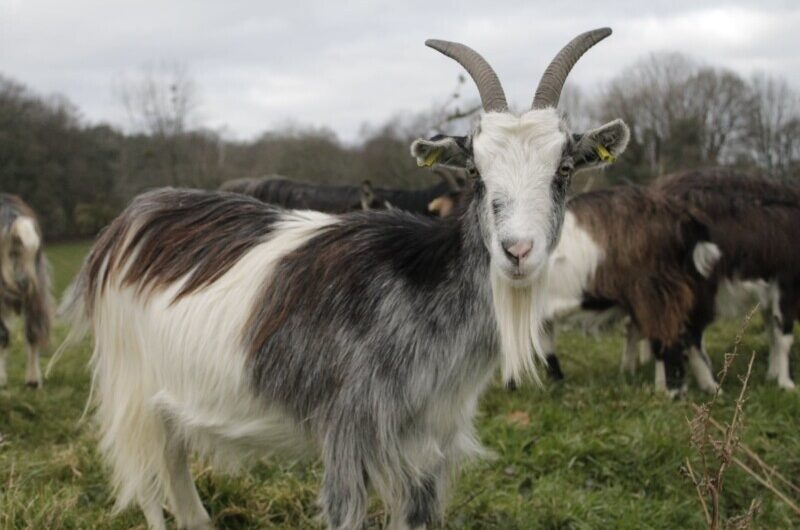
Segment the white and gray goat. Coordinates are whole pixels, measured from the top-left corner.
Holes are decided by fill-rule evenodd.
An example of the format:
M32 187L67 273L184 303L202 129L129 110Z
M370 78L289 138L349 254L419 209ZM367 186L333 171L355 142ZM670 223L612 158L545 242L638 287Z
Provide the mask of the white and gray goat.
M7 385L6 365L10 336L7 320L11 314L23 315L25 319L25 335L28 348L25 381L29 387L36 388L42 384L39 355L49 342L53 302L50 294L48 268L42 247L42 235L34 211L18 196L1 193L0 198L0 388Z
M630 134L619 119L586 134L570 134L555 108L566 76L581 55L612 32L604 28L580 35L559 52L542 77L530 111L512 115L497 77L483 57L462 44L433 40L426 44L458 61L476 82L485 111L473 135L415 140L410 149L420 164L467 168L472 192L461 214L442 221L395 210L356 212L340 215L285 210L233 193L162 189L141 195L102 233L64 301L76 331L94 331L93 394L101 434L100 447L111 465L118 508L138 502L152 530L166 528L162 507L165 502L181 528L212 528L189 472L188 455L195 450L222 463L297 449L303 439L319 450L325 468L319 503L330 529L359 529L365 518L369 489L373 487L389 508L392 528L422 528L441 517L447 480L463 458L482 452L473 425L478 398L499 365L507 381L536 371L531 345L537 341L537 326L549 255L560 237L566 189L574 172L603 164L598 152L622 153Z

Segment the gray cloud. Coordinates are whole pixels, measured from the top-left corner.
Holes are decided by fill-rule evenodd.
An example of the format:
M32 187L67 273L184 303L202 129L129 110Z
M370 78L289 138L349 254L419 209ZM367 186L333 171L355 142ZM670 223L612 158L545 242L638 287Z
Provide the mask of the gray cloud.
M44 93L60 92L77 104L88 120L124 123L124 115L112 92L113 81L149 63L185 62L200 91L202 121L211 127L222 127L244 138L288 121L331 127L347 140L356 138L361 123L382 121L398 110L425 109L451 89L460 67L421 45L428 36L463 41L475 47L493 63L504 83L510 99L520 107L527 105L541 71L555 52L572 36L587 29L609 24L616 34L586 55L570 79L587 90L613 76L638 57L651 51L672 50L685 52L705 63L729 67L747 76L756 70L783 76L800 86L800 61L795 51L799 45L800 6L793 2L719 2L673 1L596 3L587 1L559 2L419 2L265 2L245 1L213 2L76 1L68 3L50 1L0 0L0 71Z

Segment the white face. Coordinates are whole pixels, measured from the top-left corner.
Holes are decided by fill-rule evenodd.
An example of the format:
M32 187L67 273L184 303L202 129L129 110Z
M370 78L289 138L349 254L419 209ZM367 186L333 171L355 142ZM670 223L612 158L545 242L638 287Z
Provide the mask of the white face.
M479 128L472 141L474 161L485 187L484 231L487 236L493 266L512 282L522 284L532 281L545 272L549 253L557 240L564 214L564 201L568 178L559 174L559 167L567 138L557 111L551 108L528 111L520 116L503 113L489 113L483 116Z

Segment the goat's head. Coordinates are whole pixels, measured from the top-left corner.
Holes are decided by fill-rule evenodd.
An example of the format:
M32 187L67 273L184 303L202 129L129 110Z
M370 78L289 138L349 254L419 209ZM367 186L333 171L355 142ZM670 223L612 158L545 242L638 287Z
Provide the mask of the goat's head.
M542 76L530 110L520 115L510 113L499 79L489 64L475 51L461 44L431 39L425 44L460 62L477 84L484 112L474 133L465 137L439 136L414 141L410 149L420 165L465 168L475 181L481 228L494 269L513 284L526 285L541 276L546 267L548 256L558 241L564 216L565 195L572 176L575 172L609 163L626 148L629 137L628 127L618 119L586 133L571 134L556 109L562 87L570 70L583 53L612 32L604 28L580 34L558 53Z

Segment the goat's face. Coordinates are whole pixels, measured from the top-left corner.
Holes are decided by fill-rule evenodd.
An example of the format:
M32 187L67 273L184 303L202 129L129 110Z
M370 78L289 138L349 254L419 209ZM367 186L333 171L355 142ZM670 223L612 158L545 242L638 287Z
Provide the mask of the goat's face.
M581 55L612 32L609 28L603 28L580 34L559 52L545 71L537 88L530 110L521 115L510 114L503 89L494 71L478 53L462 44L429 39L426 44L459 62L476 82L485 113L474 134L467 137L436 136L428 140L418 139L410 149L420 165L440 165L467 169L474 179L481 227L494 269L513 284L526 285L538 279L546 269L549 254L557 243L564 216L565 195L572 175L579 170L610 162L625 149L629 136L628 128L619 119L585 134L572 135L568 133L556 109L561 90L569 72Z
M559 174L558 170L566 138L556 112L552 109L530 111L519 117L506 113L491 113L484 116L472 140L473 160L477 174L481 176L484 192L481 197L481 224L494 265L510 280L523 281L538 274L547 262L547 255L557 236L563 217L564 196L568 178Z
M533 109L519 116L504 112L491 112L484 115L474 134L468 137L437 136L429 140L417 140L412 145L412 153L421 164L436 164L466 168L477 182L472 183L481 191L472 199L479 201L478 209L482 233L494 267L513 283L525 284L538 278L546 268L548 257L558 241L563 220L566 194L573 174L577 171L607 163L624 150L629 138L628 128L618 120L584 134L570 135L555 108Z

